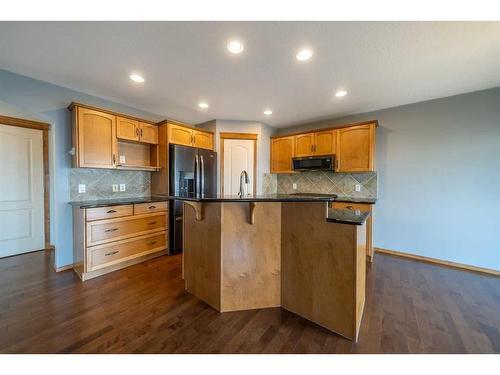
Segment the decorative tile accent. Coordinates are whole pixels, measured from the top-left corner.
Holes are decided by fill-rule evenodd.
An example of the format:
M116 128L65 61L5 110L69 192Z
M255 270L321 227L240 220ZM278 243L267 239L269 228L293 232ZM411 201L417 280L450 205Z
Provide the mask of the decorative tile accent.
M103 199L126 198L146 196L150 196L151 172L115 170L107 169L73 168L70 173L69 183L70 191L70 201L79 201ZM112 184L126 184L126 192L112 192ZM78 194L78 184L86 184L86 193Z
M376 198L378 193L377 188L377 172L357 173L338 173L323 171L312 171L292 174L264 174L263 185L263 190L264 194L279 193L287 194L292 193L310 193L333 194L344 196L362 198ZM361 189L360 193L355 191L355 184L361 184ZM293 183L297 183L297 189L293 190ZM275 183L272 181L276 179Z

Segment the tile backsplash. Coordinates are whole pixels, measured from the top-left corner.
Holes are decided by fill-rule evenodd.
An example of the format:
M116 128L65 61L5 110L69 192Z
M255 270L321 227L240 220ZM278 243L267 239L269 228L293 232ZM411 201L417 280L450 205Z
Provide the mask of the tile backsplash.
M357 173L337 173L326 171L312 171L292 174L265 174L263 180L263 190L264 194L279 193L289 194L290 193L309 193L336 194L340 196L346 196L360 198L377 198L377 172ZM359 192L355 191L355 184L361 185L361 189ZM297 189L292 189L295 182Z
M102 169L78 168L72 168L70 174L69 182L70 192L70 201L78 201L104 199L125 198L145 196L150 196L151 172ZM126 192L112 192L112 184L126 184ZM78 184L86 184L86 193L78 194Z

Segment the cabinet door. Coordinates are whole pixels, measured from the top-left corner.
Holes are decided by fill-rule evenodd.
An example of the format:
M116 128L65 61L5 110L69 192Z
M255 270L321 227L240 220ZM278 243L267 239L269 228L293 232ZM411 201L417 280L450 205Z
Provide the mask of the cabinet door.
M169 127L168 134L168 142L171 143L189 146L193 146L193 141L192 137L193 133L192 129L172 124L169 124L168 129Z
M158 127L155 125L141 122L139 123L140 135L140 141L146 143L154 144L158 144Z
M193 134L194 146L197 147L206 149L213 150L213 134L199 131L193 130Z
M107 113L89 109L78 107L77 126L77 144L76 151L77 153L78 167L105 168L116 168L116 117Z
M135 120L130 119L121 117L116 117L116 134L117 138L126 140L139 141L139 122Z
M288 173L292 172L292 157L294 156L294 152L295 140L293 136L286 137L274 138L271 141L271 173Z
M314 154L314 133L308 133L306 134L302 134L295 136L295 156L300 157L305 156L309 156Z
M335 154L336 144L336 130L327 130L329 131L315 132L314 149L314 155L328 155Z
M375 132L375 124L367 124L338 129L337 138L337 157L338 163L337 172L357 172L374 171Z

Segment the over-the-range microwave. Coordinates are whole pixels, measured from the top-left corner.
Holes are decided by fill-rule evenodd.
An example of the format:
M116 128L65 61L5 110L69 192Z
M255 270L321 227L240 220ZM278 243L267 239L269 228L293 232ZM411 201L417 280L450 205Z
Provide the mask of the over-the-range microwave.
M298 171L309 171L326 170L335 171L335 155L324 155L322 156L297 157L292 158L292 164L293 170Z

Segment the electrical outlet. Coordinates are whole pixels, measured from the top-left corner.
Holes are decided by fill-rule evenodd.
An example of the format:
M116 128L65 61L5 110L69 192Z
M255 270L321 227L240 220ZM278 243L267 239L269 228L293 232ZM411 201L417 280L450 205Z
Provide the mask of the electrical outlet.
M361 185L359 184L355 184L355 190L356 192L360 192L361 190Z
M126 156L124 155L120 155L119 158L119 163L122 164L126 164Z
M86 193L86 185L84 184L79 184L78 187L78 193Z
M118 188L118 184L113 184L112 186L112 190L113 192L117 192L119 191Z
M293 183L292 186L295 191L297 188L297 184L295 183Z
M119 187L119 191L122 192L126 191L126 184L120 184Z

